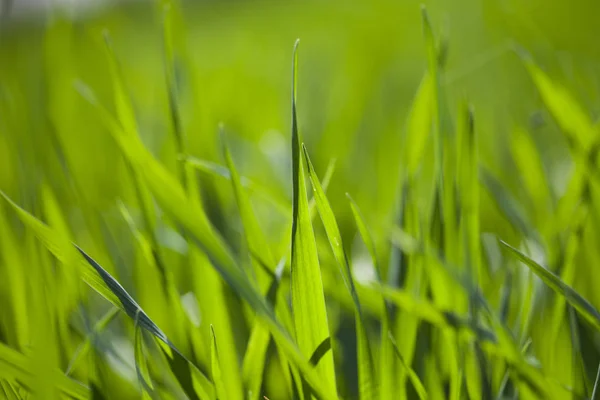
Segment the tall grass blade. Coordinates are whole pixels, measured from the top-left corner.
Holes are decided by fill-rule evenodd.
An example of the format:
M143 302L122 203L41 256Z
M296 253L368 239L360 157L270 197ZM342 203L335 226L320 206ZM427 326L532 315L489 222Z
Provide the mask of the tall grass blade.
M427 392L423 384L418 376L414 370L406 363L399 350L392 335L390 333L388 339L392 345L396 356L399 359L402 366L405 369L412 384L419 397L419 399L424 400L428 398Z
M599 364L598 368L594 384L592 393L591 400L600 400L600 366Z
M360 302L357 294L353 277L347 257L343 247L342 237L334 214L309 157L306 147L303 144L302 147L315 197L317 209L319 213L343 280L353 300L354 305L357 341L358 366L359 384L359 399L364 400L378 398L378 385L376 381L372 355Z
M149 372L145 354L144 354L143 331L139 323L139 312L138 312L135 319L135 329L134 352L136 373L141 386L143 399L155 399L156 397L154 387Z
M219 357L216 338L215 334L214 329L211 324L211 358L212 376L214 384L216 389L217 399L220 400L228 399L228 391L223 380L222 372Z
M394 387L395 373L394 353L393 344L388 338L391 333L390 315L388 305L382 294L382 303L383 310L381 318L381 327L379 357L379 398L382 400L391 400L395 391ZM371 234L367 226L363 216L357 204L348 193L346 195L350 203L352 213L357 227L371 257L377 276L379 284L383 285L382 271L377 256L375 245Z
M297 51L298 40L294 48L294 53L292 75L293 79L292 92L292 139L293 175L293 212L291 262L291 288L292 306L296 338L302 354L307 358L311 357L314 351L322 342L330 337L322 280L314 234L309 213L305 177L305 163L301 153L301 140L297 125L296 112ZM322 359L316 369L324 384L332 394L337 392L332 352L328 352Z

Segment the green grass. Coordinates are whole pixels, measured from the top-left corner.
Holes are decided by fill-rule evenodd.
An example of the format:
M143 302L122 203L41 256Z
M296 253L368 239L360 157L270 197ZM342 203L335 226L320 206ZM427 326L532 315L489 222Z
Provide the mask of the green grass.
M493 4L458 0L471 27L439 3L398 5L385 1L355 5L239 3L236 10L210 3L193 6L172 1L124 7L78 19L56 10L42 26L37 21L0 27L0 56L14 61L0 65L0 398L12 399L361 399L533 399L600 398L599 299L597 291L600 235L598 87L600 55L584 29L596 7L576 8L562 19L577 18L568 43L545 28L562 10L541 10L536 19L514 2ZM566 48L571 64L556 69L555 48ZM19 52L18 45L30 45L31 52ZM450 24L442 24L444 11L450 15Z

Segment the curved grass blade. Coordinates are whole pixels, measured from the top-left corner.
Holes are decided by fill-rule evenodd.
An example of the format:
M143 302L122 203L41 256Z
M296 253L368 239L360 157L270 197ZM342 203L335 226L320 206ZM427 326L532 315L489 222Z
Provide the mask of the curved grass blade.
M212 325L210 326L211 334L211 359L212 375L214 384L216 389L217 399L219 400L223 400L227 399L227 391L223 380L221 368L219 358L217 345L215 333Z
M371 350L361 307L349 263L343 247L342 237L333 212L315 171L305 146L302 144L303 151L314 193L317 209L319 213L343 280L353 300L356 324L358 368L359 384L359 399L365 400L378 398L377 391L377 386Z
M139 323L139 317L140 313L138 312L135 319L135 328L134 353L136 373L141 386L143 399L155 399L156 397L150 375L148 369L148 367L144 353L143 335L143 331Z
M562 281L559 277L530 258L517 249L499 239L500 244L524 264L548 286L558 294L564 297L564 299L580 313L584 319L588 321L595 329L600 330L600 314L597 309L571 287Z
M390 315L384 295L382 295L383 309L381 320L380 350L379 369L379 398L382 400L391 400L394 392L395 369L395 365L393 357L394 350L392 347L392 342L387 338L391 333ZM378 261L375 245L373 239L360 210L358 206L348 193L346 195L349 201L354 219L360 234L370 254L377 276L379 284L383 284L381 267Z
M291 288L292 306L296 337L301 353L308 359L321 343L330 336L321 274L315 239L310 217L306 189L304 160L301 154L301 142L297 124L296 111L297 50L299 41L295 42L292 73L293 80L292 89L292 139L293 175L293 211L291 261ZM331 393L336 393L336 384L333 360L333 356L331 351L322 358L316 369L324 384Z
M411 382L420 399L424 400L428 398L428 396L424 386L420 379L414 370L406 363L399 350L396 344L393 336L390 332L388 337L389 341L392 345L395 353L401 364L406 371Z
M20 382L29 387L34 386L34 381L35 377L32 372L32 360L26 356L0 342L0 369L3 379L12 379ZM46 372L50 375L55 386L65 395L75 399L82 400L89 399L90 394L90 390L86 387L66 376L58 370L49 370Z

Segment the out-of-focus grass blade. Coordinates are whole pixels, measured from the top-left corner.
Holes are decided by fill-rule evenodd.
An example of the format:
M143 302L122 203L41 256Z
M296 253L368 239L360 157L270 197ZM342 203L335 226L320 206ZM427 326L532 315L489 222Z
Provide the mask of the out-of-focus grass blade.
M599 364L596 376L592 393L591 400L600 400L600 366Z
M549 77L539 68L535 64L529 55L521 52L520 55L542 98L546 106L566 135L576 140L584 150L588 150L596 140L597 133L593 123L590 118L567 89Z
M144 352L143 331L139 323L139 312L137 312L135 320L135 329L134 352L136 373L141 386L143 399L155 399L156 397L153 384L149 373L146 358Z
M566 301L578 311L595 329L600 330L600 314L597 309L593 306L571 287L563 282L560 278L550 271L537 263L517 249L500 239L500 243L512 254L529 268L549 287L558 294L564 297Z
M223 134L222 136L223 151L238 207L244 228L244 236L251 254L260 255L260 262L253 262L257 286L261 293L267 293L267 298L280 313L288 314L287 305L283 302L276 303L277 294L280 276L277 278L277 271L271 271L275 261L254 213L251 203L241 183L241 179L238 173ZM242 378L244 386L249 393L249 397L253 399L258 397L262 384L264 369L270 338L268 327L258 321L255 321L249 338L246 354L243 361L242 372ZM288 390L291 395L291 380L287 368L287 361L279 348L278 349L285 371L283 372ZM264 262L270 274L267 273L261 265ZM269 295L273 299L268 299Z
M35 384L33 381L35 378L31 371L32 361L24 355L0 342L0 378L5 379L13 379L21 382L29 387ZM73 398L84 400L88 399L90 395L88 388L73 380L67 377L58 370L47 371L55 385L62 393Z
M432 121L433 84L434 84L430 74L425 74L422 79L417 93L412 103L408 118L406 136L406 143L404 146L404 159L408 174L414 175L421 164L431 129Z
M406 371L411 382L420 399L424 400L428 398L428 396L424 386L420 379L414 370L406 363L399 350L395 342L393 335L390 333L388 337L388 341L392 344L395 354L400 361L401 364Z
M181 357L186 360L190 369L196 369L179 351L160 329L147 315L117 280L113 277L91 257L75 244L71 244L61 235L18 206L4 194L0 192L17 213L25 225L29 227L57 259L64 263L75 263L81 271L82 278L88 285L113 304L124 311L132 320L138 315L140 325L171 348L175 353L172 357ZM72 245L80 252L71 254L73 250ZM188 370L188 374L193 373Z
M215 333L213 328L211 324L210 328L211 330L211 358L212 376L214 384L216 389L217 399L220 400L228 399L227 395L227 391L223 380L221 368L219 358L217 345Z
M291 259L291 291L293 315L297 342L303 355L309 359L317 347L325 340L330 338L326 308L321 274L315 239L309 212L306 190L304 158L301 153L301 142L296 119L296 80L297 54L298 40L294 46L292 97L292 146L293 168L293 213ZM330 392L336 393L336 382L332 352L328 352L322 359L316 368L321 379Z
M77 348L66 370L65 374L70 375L72 371L74 371L80 360L85 358L90 349L95 336L96 336L107 327L110 322L116 317L121 310L119 308L113 307L95 324L91 332L87 333L83 342Z
M359 399L364 400L378 398L377 391L377 386L371 350L361 307L349 263L343 247L342 237L333 211L325 194L311 162L306 147L302 145L303 152L306 162L315 197L317 209L319 213L341 274L347 289L353 299L356 325L359 385Z
M239 176L240 184L252 194L256 194L276 207L281 212L286 215L290 214L291 208L289 202L279 196L272 194L272 191L264 187L244 176ZM191 156L183 156L184 161L200 171L229 180L231 179L231 170L226 167L210 161L201 159Z
M526 218L526 214L519 203L512 197L495 177L484 168L480 168L479 171L481 181L486 187L492 195L492 197L514 228L519 232L533 237L537 236L532 231L530 223Z
M385 298L382 294L382 303L383 310L381 318L381 327L379 357L379 398L382 400L392 400L394 392L395 367L392 344L388 337L391 331L390 315ZM383 273L377 257L376 248L373 239L358 205L348 193L346 195L350 204L352 213L359 232L369 252L380 285L384 283L382 277Z

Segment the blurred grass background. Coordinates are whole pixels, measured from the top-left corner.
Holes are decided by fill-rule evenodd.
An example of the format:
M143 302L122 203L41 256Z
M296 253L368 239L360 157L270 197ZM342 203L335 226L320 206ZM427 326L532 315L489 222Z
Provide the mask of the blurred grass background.
M322 175L331 159L336 159L336 168L328 193L346 243L355 243L356 231L344 194L349 191L360 206L375 236L382 263L387 266L390 243L384 238L390 222L396 218L398 187L403 171L408 112L427 68L419 1L306 2L240 1L184 2L174 34L180 113L189 155L223 164L217 132L223 122L238 170L284 203L291 204L290 91L290 60L294 39L301 38L298 89L299 124L317 171ZM53 193L76 242L93 253L147 309L152 294L144 294L135 257L132 235L119 210L119 201L135 209L135 195L127 165L94 108L77 92L84 82L112 112L112 86L101 33L107 29L135 110L140 134L145 145L173 174L177 174L179 153L171 123L166 82L160 8L149 2L114 5L87 13L63 7L28 16L0 20L0 189L32 213L43 213L43 187ZM527 0L458 0L426 2L436 31L448 42L444 86L450 115L455 116L464 97L474 106L481 164L495 176L520 205L533 229L541 228L552 211L552 203L564 193L573 167L567 140L548 111L514 48L522 46L548 75L569 90L597 126L600 113L600 29L600 3L590 0L557 1ZM238 252L243 247L234 199L228 181L199 173L208 216ZM571 344L566 335L554 344L546 340L543 312L532 326L532 344L545 372L570 385ZM515 164L511 138L520 131L527 131L539 153L549 185L539 181L541 197L531 199L522 166ZM480 204L481 230L517 244L524 242L525 233L508 220L494 197L484 190ZM287 251L290 214L279 212L271 204L255 199L254 207L277 256ZM185 263L187 242L165 222L159 235L182 294L193 289ZM600 276L591 260L599 260L593 239L586 243L572 284L595 305L600 305L600 294L595 288ZM432 187L433 150L429 146L423 157L417 187L423 213ZM499 304L505 275L500 266L482 289L495 305ZM0 298L0 309L8 310L16 297L4 282ZM591 371L598 358L596 335L588 337ZM23 234L11 213L4 212L5 227L19 236ZM11 319L3 313L2 341L10 344ZM156 320L169 333L167 314ZM26 254L28 241L14 244ZM116 396L134 393L115 387ZM510 309L517 313L519 302L514 299ZM538 249L543 261L550 249ZM328 246L318 226L321 246ZM9 258L4 256L3 266L10 269ZM335 321L336 305L329 315ZM360 260L360 248L353 253ZM242 332L239 347L244 348ZM557 355L546 355L553 348Z

